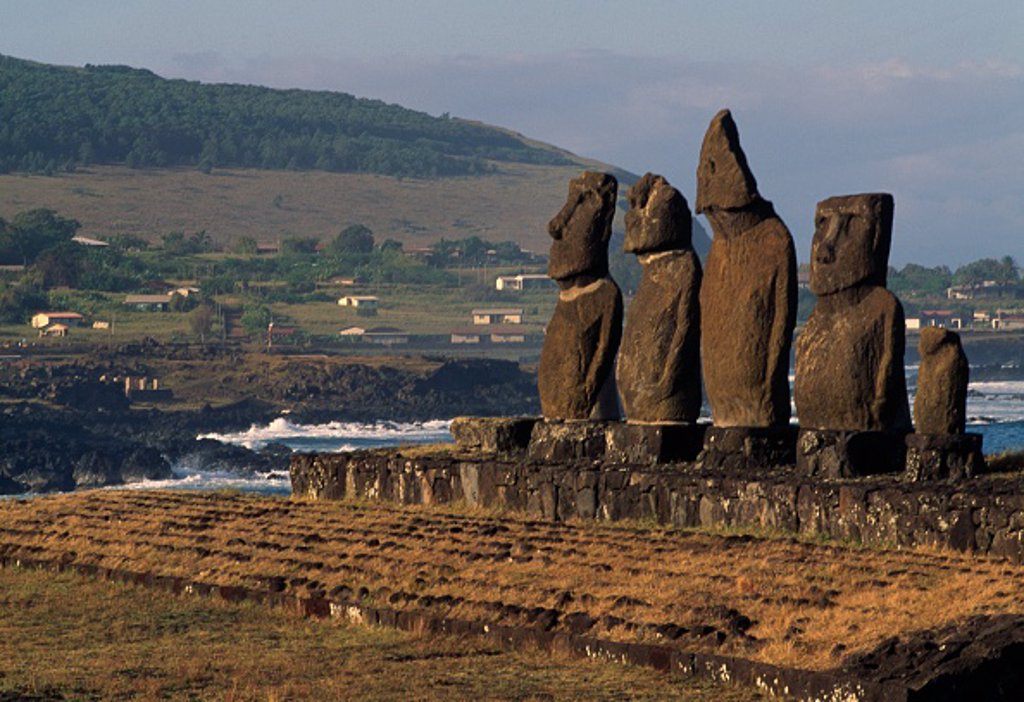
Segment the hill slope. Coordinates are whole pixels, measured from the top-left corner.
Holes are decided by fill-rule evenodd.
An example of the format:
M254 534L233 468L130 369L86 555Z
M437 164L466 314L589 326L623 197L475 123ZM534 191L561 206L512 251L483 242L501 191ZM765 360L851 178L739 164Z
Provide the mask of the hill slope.
M488 171L487 161L565 165L574 161L563 152L528 143L514 133L444 116L440 117L338 92L271 89L257 86L214 84L164 79L147 70L120 66L59 67L0 55L0 170L51 171L88 163L120 164L136 167L192 164L201 168L224 167L310 169L424 177L473 174Z

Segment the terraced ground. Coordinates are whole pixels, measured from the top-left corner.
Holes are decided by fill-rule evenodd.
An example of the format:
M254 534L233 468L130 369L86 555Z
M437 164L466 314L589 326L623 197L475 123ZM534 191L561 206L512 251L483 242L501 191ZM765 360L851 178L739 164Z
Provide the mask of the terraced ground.
M613 641L662 643L804 669L830 670L851 654L866 653L890 637L945 625L976 615L1021 614L1024 567L947 552L877 550L744 535L715 535L633 525L559 524L489 513L347 502L320 503L242 495L124 490L87 492L0 503L0 556L79 563L186 578L206 583L363 602L398 610L415 609L457 619L585 633Z

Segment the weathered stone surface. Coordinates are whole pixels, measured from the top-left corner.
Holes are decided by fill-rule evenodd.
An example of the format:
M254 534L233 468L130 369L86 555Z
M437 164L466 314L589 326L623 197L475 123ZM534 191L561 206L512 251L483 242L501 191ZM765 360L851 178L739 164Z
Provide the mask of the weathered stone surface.
M534 417L456 417L451 422L450 431L457 445L461 449L497 453L514 453L524 451L529 443L531 432L538 419Z
M685 198L664 179L648 173L629 191L630 209L626 216L626 250L638 253L643 270L641 281L627 314L617 366L617 383L625 415L630 422L694 422L699 414L701 402L700 361L700 308L698 299L702 274L700 262L690 245L692 221Z
M697 212L706 214L714 233L701 288L701 350L705 387L716 427L767 427L787 425L790 414L788 375L789 357L796 314L796 259L791 235L770 204L760 196L740 145L737 130L729 112L723 109L713 120L704 139L698 171Z
M815 232L812 244L809 287L815 295L822 296L852 287L869 285L885 287L887 275L895 201L888 193L868 193L863 194L832 197L819 202L816 209Z
M922 481L943 479L962 480L979 475L985 471L985 462L982 450L982 435L974 433L952 434L931 434L914 433L906 435L906 478L912 481Z
M612 175L588 172L571 181L568 201L550 224L549 232L553 239L548 274L560 284L559 300L547 328L538 370L538 385L542 415L550 419L613 419L619 416L618 400L614 376L614 364L620 341L623 312L621 291L607 274L607 249L615 207L616 181Z
M586 459L593 460L603 458L606 448L605 430L608 423L596 421L575 421L571 422L549 421L540 421L534 424L528 448L528 455L531 460L548 463Z
M610 278L601 278L587 285L561 290L555 310L547 328L538 371L538 387L543 417L558 419L613 419L619 417L618 402L614 379L614 364L620 341L623 310L621 291Z
M606 427L606 445L604 459L609 462L639 464L653 464L695 460L701 451L707 426L687 423L667 424L639 424L611 422Z
M608 261L607 246L610 238L616 205L617 180L610 174L587 171L570 181L568 197L563 207L549 223L548 230L553 240L549 255L548 276L557 281L565 281L582 275L602 277L608 274Z
M796 429L789 426L755 427L724 427L712 426L705 431L703 451L697 460L703 468L715 470L755 470L778 466L792 465L795 459Z
M840 431L801 428L797 442L796 464L798 472L804 475L833 479L838 478L849 478L903 470L904 464L905 448L902 435L875 431Z
M966 422L966 400L969 377L969 365L962 348L958 334L939 327L930 327L921 330L919 344L920 363L914 407L914 422L917 432L924 434L964 434Z
M797 342L794 397L802 429L856 431L883 431L901 435L911 430L904 371L904 314L898 299L883 287L892 225L892 197L883 193L829 198L818 205L811 263L811 290L820 296Z

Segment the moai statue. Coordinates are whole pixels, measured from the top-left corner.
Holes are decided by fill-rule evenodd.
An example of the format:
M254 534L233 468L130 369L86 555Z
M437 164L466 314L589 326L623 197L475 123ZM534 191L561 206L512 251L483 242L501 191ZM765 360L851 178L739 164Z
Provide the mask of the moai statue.
M921 330L918 348L920 359L914 408L915 434L908 435L906 440L907 450L906 462L908 477L914 480L970 477L984 469L984 461L981 449L981 434L966 434L966 401L969 376L969 365L957 334L940 327L928 327Z
M796 315L796 261L792 237L770 202L762 198L739 141L737 129L729 110L722 110L713 118L703 142L697 176L696 212L706 214L714 234L701 285L701 353L705 385L714 423L705 440L705 464L711 466L757 466L790 462L793 457L793 433L788 426L790 410L788 378L789 358Z
M547 274L559 284L559 300L547 328L538 371L538 385L544 419L586 420L617 419L619 414L613 369L620 341L623 309L621 292L608 273L608 246L616 204L617 180L609 173L586 172L571 181L566 203L549 224L549 233L553 240Z
M885 288L894 209L892 196L883 192L830 198L818 203L811 255L810 290L819 297L797 343L794 397L800 424L797 466L808 473L839 477L896 470L902 468L904 436L911 426L904 371L905 318L899 300Z
M641 281L627 313L617 368L617 379L624 412L628 421L640 423L695 422L699 414L701 402L700 362L700 310L698 298L702 275L701 264L691 245L692 218L685 198L662 177L647 173L628 192L630 209L626 215L625 251L636 254L643 269Z

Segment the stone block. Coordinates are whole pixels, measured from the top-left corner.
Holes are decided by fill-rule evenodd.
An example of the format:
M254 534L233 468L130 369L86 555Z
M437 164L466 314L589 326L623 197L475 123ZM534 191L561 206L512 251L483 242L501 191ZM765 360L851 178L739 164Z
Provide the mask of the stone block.
M545 420L538 421L533 425L527 453L530 460L547 463L560 463L568 461L601 459L605 455L607 422L593 421L574 421L566 422Z
M641 424L615 422L607 424L606 439L605 460L618 463L645 464L695 461L702 449L706 425L675 423Z
M807 476L831 479L856 477L902 471L904 466L905 448L903 435L872 431L848 431L801 429L798 436L796 462L797 472Z
M905 464L907 479L913 481L938 480L942 479L961 480L973 477L984 472L985 464L982 448L982 435L974 433L958 434L927 434L913 433L905 436L906 454Z
M790 426L778 427L719 427L711 426L706 429L703 442L703 449L697 461L706 469L719 470L755 470L778 466L793 465L796 440L796 429Z
M458 447L463 450L493 453L513 454L524 452L529 443L532 429L538 418L530 417L457 417L452 420L450 431Z

